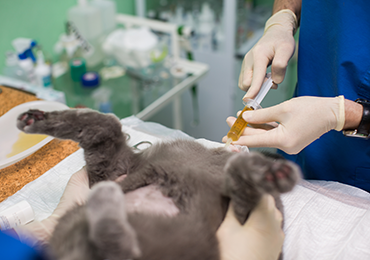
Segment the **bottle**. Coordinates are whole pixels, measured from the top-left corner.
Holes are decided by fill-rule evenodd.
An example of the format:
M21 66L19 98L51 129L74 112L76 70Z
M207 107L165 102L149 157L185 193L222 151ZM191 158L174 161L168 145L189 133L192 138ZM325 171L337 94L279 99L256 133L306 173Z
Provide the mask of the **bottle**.
M199 16L199 25L198 29L199 37L199 49L205 51L211 51L212 49L212 44L213 34L215 22L215 15L208 2L204 2L202 6L201 12Z
M23 38L18 38L12 41L12 43L18 54L18 63L20 67L24 70L27 78L27 81L32 84L36 84L36 79L34 69L34 61L35 59L32 52L32 48L36 46L36 42L31 39Z
M112 90L108 88L103 87L95 90L92 94L92 98L93 98L95 103L94 105L95 109L96 109L103 113L111 113L113 112L111 99L112 91Z
M5 55L6 55L6 66L3 70L3 75L8 77L24 81L28 81L28 79L25 71L19 66L18 62L18 58L16 53L12 51L8 51Z
M27 57L29 57L34 63L36 60L33 54L32 49L33 48L37 45L36 41L28 38L17 38L12 41L12 44L14 48L15 48L18 54L23 54Z
M116 25L116 3L110 0L94 0L90 2L91 6L95 7L99 10L101 15L102 29L104 35L107 35L115 29Z
M18 56L19 60L18 61L19 65L25 72L27 79L28 82L32 84L36 84L36 78L34 70L34 65L32 61L32 59L27 57L22 54L21 54L19 55Z
M51 88L52 86L51 79L52 81L51 74L51 67L47 64L45 62L44 56L41 50L38 50L37 53L37 64L35 70L36 80L36 84L40 87Z
M66 22L65 25L65 33L61 34L58 41L54 46L54 51L59 57L59 62L68 63L73 58L80 57L82 56L80 43L76 37L77 36L72 33L70 26L68 22Z
M81 41L86 41L89 43L86 45L90 45L94 48L92 50L84 53L83 56L86 59L87 65L92 67L95 66L101 62L103 58L103 53L101 49L102 37L103 33L101 13L97 8L89 4L88 4L87 0L78 0L78 5L73 7L68 10L68 20L77 31L73 32L77 35L77 38Z
M72 22L78 29L80 34L87 40L92 40L98 38L102 33L102 25L101 14L97 8L88 4L87 0L78 0L78 5L73 7L68 10L68 21Z
M34 220L34 213L32 208L30 204L25 200L22 201L12 206L1 212L0 213L0 230L4 231L18 226L26 224Z

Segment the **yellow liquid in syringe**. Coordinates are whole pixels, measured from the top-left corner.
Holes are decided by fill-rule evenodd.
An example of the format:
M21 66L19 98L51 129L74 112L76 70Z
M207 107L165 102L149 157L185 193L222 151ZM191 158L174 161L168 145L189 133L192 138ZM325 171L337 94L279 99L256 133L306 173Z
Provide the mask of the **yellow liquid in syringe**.
M228 139L225 145L225 149L226 148L232 143L230 142L236 141L238 140L246 127L248 123L242 118L242 115L245 111L250 110L254 110L253 108L247 105L244 108L232 126L227 135Z

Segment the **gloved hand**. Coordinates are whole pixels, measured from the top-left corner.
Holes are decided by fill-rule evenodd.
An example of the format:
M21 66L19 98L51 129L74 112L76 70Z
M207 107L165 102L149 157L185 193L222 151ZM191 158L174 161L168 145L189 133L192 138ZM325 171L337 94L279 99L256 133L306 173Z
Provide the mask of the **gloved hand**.
M305 147L325 133L333 129L338 131L342 130L345 122L344 99L343 95L333 98L309 97L302 97L294 98L272 107L251 111L247 111L243 113L243 118L246 122L254 124L264 124L272 122L279 122L270 130L247 127L244 131L239 140L232 143L252 147L272 147L280 149L289 154L295 154L301 151ZM235 118L229 117L226 121L230 127L235 121ZM227 137L223 137L223 141L227 142Z
M281 228L282 220L282 213L276 208L274 198L270 195L264 195L259 203L251 213L245 224L243 226L237 221L231 204L225 218L217 232L217 236L219 241L221 256L221 260L241 260L245 259L252 260L276 260L281 252L285 236Z
M272 79L274 83L279 84L283 81L285 74L287 65L295 50L295 45L294 34L298 26L297 18L293 12L287 8L276 13L266 22L264 34L252 49L245 55L242 66L238 84L239 88L247 92L243 99L245 100L248 98L253 99L259 91L265 77L267 67L271 64Z
M89 185L88 177L85 168L82 168L81 170L72 175L66 186L66 187L58 205L53 212L49 217L41 221L34 221L26 225L14 228L14 230L17 234L20 241L29 245L33 247L42 245L47 243L53 232L56 225L58 224L59 218L63 216L66 212L72 208L77 205L81 205L85 203L90 190Z

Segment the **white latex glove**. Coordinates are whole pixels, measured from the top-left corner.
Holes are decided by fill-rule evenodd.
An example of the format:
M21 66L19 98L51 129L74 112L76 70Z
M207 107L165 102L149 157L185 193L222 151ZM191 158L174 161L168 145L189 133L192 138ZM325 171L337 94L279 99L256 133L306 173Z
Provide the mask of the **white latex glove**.
M289 154L295 154L301 151L305 147L325 133L333 129L338 131L342 130L345 122L344 99L343 95L333 98L309 97L302 97L294 98L272 107L251 111L247 111L243 113L243 119L249 123L256 124L268 124L271 122L279 122L269 130L256 128L247 127L238 141L232 143L236 144L245 145L249 147L272 147L280 149ZM226 120L230 127L235 121L235 118L230 117ZM222 141L226 142L227 138L225 136Z
M244 100L248 98L253 99L259 91L265 77L267 67L271 64L272 79L275 84L279 84L283 81L288 63L288 62L294 53L295 45L294 34L298 26L297 18L293 12L287 8L276 13L266 22L264 34L256 44L245 56L243 61L238 85L241 90L248 91L244 97Z
M251 260L277 260L281 252L285 236L281 228L282 220L282 213L276 208L274 198L270 195L264 195L259 203L252 212L244 225L241 225L235 217L234 212L231 205L223 222L217 232L220 248L221 260L242 260L246 259Z
M88 177L85 168L82 168L81 170L72 175L66 186L66 187L58 205L51 215L47 218L41 221L34 221L28 224L23 226L19 226L14 229L18 236L20 241L29 245L33 247L42 245L47 243L53 232L56 225L58 224L59 218L63 216L67 211L71 209L75 206L84 204L90 191Z

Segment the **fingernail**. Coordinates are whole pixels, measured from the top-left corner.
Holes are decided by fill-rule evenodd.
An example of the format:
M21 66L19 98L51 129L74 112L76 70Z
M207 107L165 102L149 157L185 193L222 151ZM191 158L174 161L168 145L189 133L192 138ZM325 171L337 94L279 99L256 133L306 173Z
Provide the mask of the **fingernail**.
M244 95L243 100L244 101L246 101L251 98L248 97L248 93Z
M252 116L252 111L245 111L242 115L243 119L246 121L250 120Z

